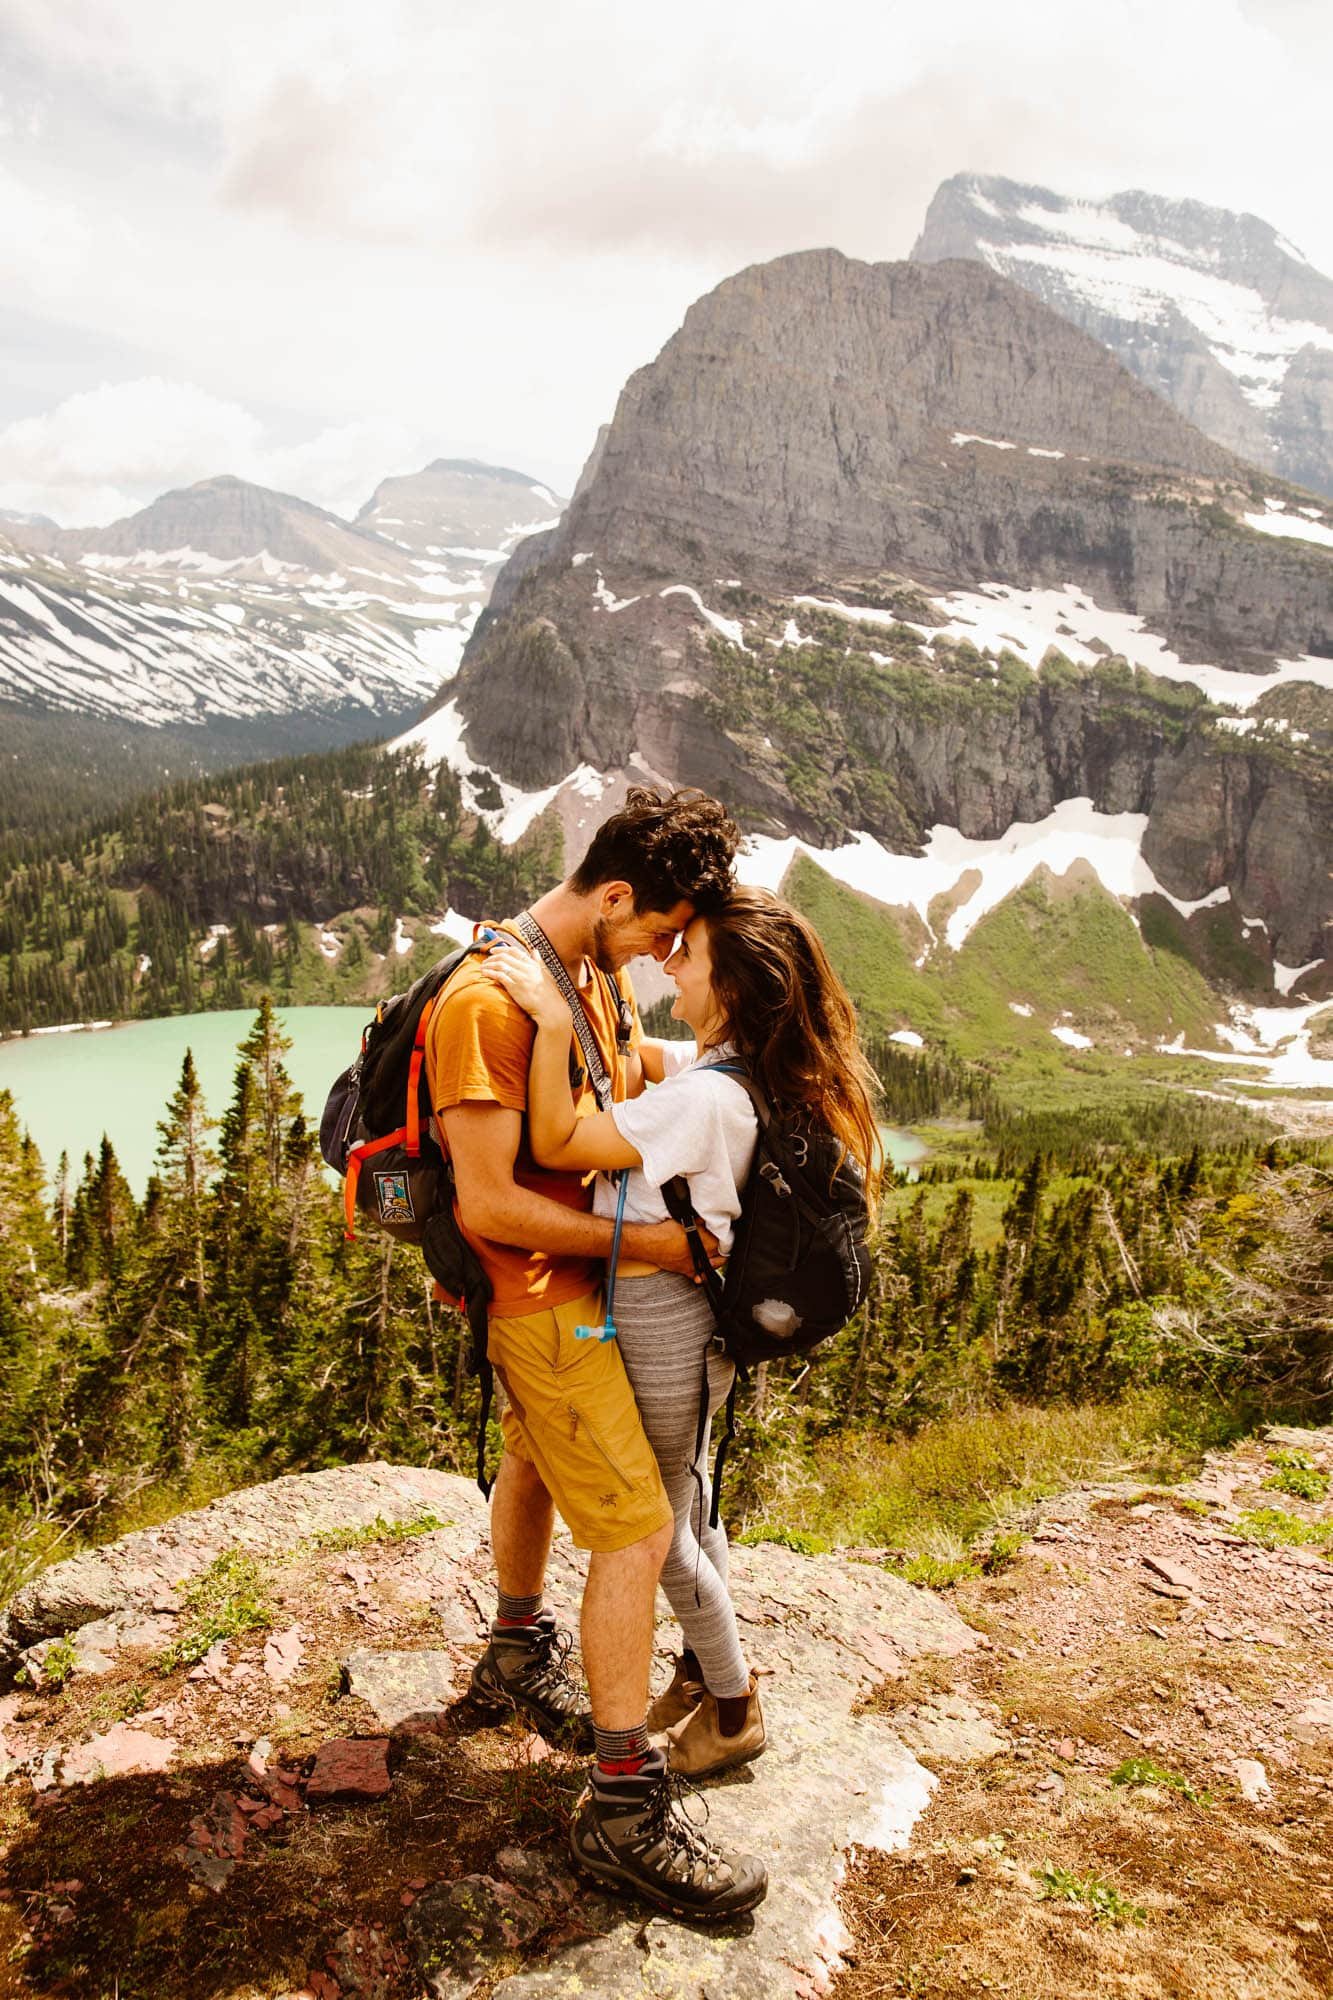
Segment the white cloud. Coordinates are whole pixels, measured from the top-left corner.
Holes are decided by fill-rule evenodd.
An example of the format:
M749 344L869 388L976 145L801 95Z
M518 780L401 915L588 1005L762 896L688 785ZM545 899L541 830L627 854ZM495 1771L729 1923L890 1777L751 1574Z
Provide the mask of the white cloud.
M66 525L97 525L132 511L163 491L225 472L305 497L348 517L354 513L384 476L418 469L430 454L428 441L410 431L357 422L328 428L305 440L284 444L271 441L259 419L244 407L188 384L152 378L102 386L70 398L44 416L19 420L0 430L0 506L48 514Z

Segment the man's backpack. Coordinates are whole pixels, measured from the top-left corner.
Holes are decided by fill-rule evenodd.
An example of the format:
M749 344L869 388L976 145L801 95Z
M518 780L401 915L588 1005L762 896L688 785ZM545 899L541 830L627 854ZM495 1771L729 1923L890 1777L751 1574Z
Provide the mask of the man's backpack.
M473 1365L481 1390L476 1467L480 1490L490 1493L484 1456L494 1380L487 1353L488 1311L493 1287L457 1219L452 1163L436 1139L425 1062L426 1035L434 1012L453 974L470 958L511 940L505 931L485 926L471 944L445 955L407 990L380 1003L373 1021L363 1030L358 1057L333 1083L320 1123L320 1147L325 1161L343 1177L346 1236L353 1241L358 1210L396 1240L420 1245L427 1268L470 1325ZM525 911L514 922L521 939L540 955L571 1006L572 1028L600 1107L608 1106L613 1088L585 1010L553 947L535 920ZM601 973L617 1015L617 1060L623 1060L630 1041L634 1016L616 981ZM570 1086L578 1090L585 1074L571 1051Z
M359 1054L331 1087L320 1125L320 1147L325 1161L343 1177L347 1238L353 1240L358 1209L397 1241L419 1244L429 1271L468 1321L472 1339L472 1364L481 1381L483 1409L478 1441L477 1476L483 1492L490 1490L485 1471L486 1420L493 1390L487 1354L487 1311L492 1288L479 1259L463 1235L456 1216L452 1165L435 1139L425 1064L426 1033L442 993L456 971L503 934L487 931L481 938L444 956L407 990L380 1003L373 1021L363 1030Z
M871 1267L864 1179L858 1165L831 1131L800 1110L790 1112L771 1106L761 1089L738 1064L722 1062L711 1066L735 1078L751 1097L758 1127L754 1161L744 1189L732 1248L723 1274L712 1266L702 1244L686 1180L679 1176L662 1189L668 1213L686 1228L692 1255L718 1324L713 1346L736 1365L738 1380L766 1361L809 1352L842 1330L867 1295ZM711 1520L717 1525L722 1472L735 1428L736 1387L733 1383L714 1469ZM705 1369L696 1452L703 1447L708 1421L708 1390Z

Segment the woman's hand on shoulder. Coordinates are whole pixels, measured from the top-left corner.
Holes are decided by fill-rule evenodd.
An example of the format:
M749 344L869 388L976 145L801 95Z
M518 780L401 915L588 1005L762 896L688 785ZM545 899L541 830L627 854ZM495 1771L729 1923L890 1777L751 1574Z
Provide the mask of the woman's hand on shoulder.
M520 945L494 947L484 958L482 970L505 988L512 998L541 1026L570 1028L569 1008L559 989L540 961Z

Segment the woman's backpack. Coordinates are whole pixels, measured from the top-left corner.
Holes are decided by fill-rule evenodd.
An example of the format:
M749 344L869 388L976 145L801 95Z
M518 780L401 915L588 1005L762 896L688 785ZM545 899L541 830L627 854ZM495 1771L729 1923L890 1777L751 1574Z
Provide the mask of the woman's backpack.
M686 1228L694 1261L718 1324L713 1347L734 1362L740 1378L766 1361L807 1353L842 1330L867 1295L871 1267L865 1187L860 1167L830 1130L809 1117L804 1108L788 1111L770 1106L762 1090L739 1065L724 1062L710 1066L733 1077L749 1094L758 1124L755 1158L743 1192L733 1245L723 1274L714 1269L702 1244L687 1182L679 1176L662 1189L668 1213ZM723 1465L735 1430L734 1383L714 1470L711 1518L716 1526ZM707 1434L708 1395L706 1378L702 1389L696 1458Z

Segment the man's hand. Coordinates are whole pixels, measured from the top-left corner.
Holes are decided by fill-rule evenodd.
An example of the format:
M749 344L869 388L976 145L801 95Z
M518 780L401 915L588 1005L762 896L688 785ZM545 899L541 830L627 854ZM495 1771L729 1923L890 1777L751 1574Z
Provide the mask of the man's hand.
M633 1242L625 1241L625 1251L637 1259L690 1278L697 1283L702 1282L696 1270L685 1229L678 1223L669 1220L658 1223L633 1225ZM699 1235L711 1262L716 1266L720 1261L717 1256L717 1239L703 1224L698 1223Z

